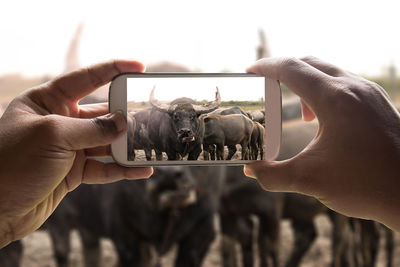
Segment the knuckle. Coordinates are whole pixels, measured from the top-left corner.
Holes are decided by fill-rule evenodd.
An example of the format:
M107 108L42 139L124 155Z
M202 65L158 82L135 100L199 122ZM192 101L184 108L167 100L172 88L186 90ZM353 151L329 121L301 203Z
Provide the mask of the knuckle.
M62 138L62 129L63 125L62 124L57 117L57 115L48 115L41 118L36 125L34 131L37 135L38 136L49 142L57 142L61 140Z
M298 59L299 58L291 57L285 57L287 58L282 58L280 62L277 66L277 69L278 73L287 73L287 72L292 70L296 70L303 67L305 63Z
M88 75L88 77L92 86L95 88L96 88L102 85L103 84L103 80L98 74L93 66L88 66L90 67L86 67L85 69Z
M367 80L363 79L345 78L341 78L339 83L336 84L337 90L335 90L335 96L336 102L341 102L350 108L354 108L353 104L359 104L362 102L368 101L377 97L380 95L386 95L384 89L374 82Z
M359 87L352 81L350 81L346 78L339 78L341 79L336 79L336 81L332 86L333 90L330 91L332 92L330 95L329 101L340 109L342 109L348 107L352 108L353 106L352 105L357 103L360 101L359 94Z
M287 68L291 68L299 65L300 60L294 57L285 57L287 58L282 58L281 65L282 67Z

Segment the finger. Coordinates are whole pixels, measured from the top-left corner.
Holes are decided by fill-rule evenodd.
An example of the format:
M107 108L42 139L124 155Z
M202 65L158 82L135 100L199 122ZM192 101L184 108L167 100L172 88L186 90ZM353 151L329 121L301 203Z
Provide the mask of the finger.
M288 165L285 161L279 162L273 162L261 161L245 166L244 172L247 176L255 178L259 181L263 188L269 191L281 191L294 192L295 190L292 185L294 177L292 169Z
M109 112L108 103L95 103L97 104L92 104L80 105L79 108L79 117L82 118L92 118L104 115L108 113Z
M299 59L303 61L317 69L331 76L335 77L339 77L348 76L348 73L335 66L332 64L323 61L315 57L309 56L305 57L303 57Z
M110 156L111 154L111 149L110 145L104 145L106 146L102 146L86 149L85 150L85 155L88 157L103 157Z
M266 58L257 61L254 65L248 68L247 71L266 76L268 78L281 81L283 83L296 94L305 100L313 109L317 114L326 105L322 102L326 96L330 91L333 77L330 76L322 72L301 60L293 58Z
M124 132L128 126L125 118L121 112L115 112L107 115L90 119L85 119L65 117L61 117L58 130L63 139L65 148L72 150L78 150L103 146L110 144Z
M310 173L309 168L310 165L298 162L301 160L294 158L278 162L258 161L245 166L244 173L250 177L256 178L264 189L269 191L284 192L295 192L312 195L316 184L313 179L313 175L306 175Z
M302 118L303 120L307 122L311 121L315 119L315 115L313 111L310 108L305 102L304 100L300 99L301 104Z
M139 167L129 168L120 166L114 163L104 163L94 160L89 160L86 161L82 182L89 184L101 184L113 182L124 179L136 179L147 178L151 176L154 170L150 167Z
M77 101L84 97L99 87L111 81L118 74L126 72L143 72L145 68L143 64L137 61L119 60L114 60L102 63L101 63L77 70L57 78L50 83L50 87L53 93L57 95L61 101Z

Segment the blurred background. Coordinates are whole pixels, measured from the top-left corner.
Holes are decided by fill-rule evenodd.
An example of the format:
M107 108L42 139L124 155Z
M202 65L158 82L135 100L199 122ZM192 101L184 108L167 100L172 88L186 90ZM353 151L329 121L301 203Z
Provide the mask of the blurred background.
M257 48L260 44L259 31L263 32L268 50L265 55L298 57L312 55L378 82L395 98L398 85L397 70L400 59L400 40L396 26L400 24L396 1L347 1L341 0L332 2L320 1L245 1L192 1L80 1L76 0L62 1L1 1L0 6L2 13L0 20L0 31L2 35L0 54L0 85L2 102L8 101L20 91L71 69L115 58L138 59L149 65L163 60L182 65L193 71L210 72L242 72L257 59ZM72 40L76 40L74 47L70 48Z
M63 1L37 0L33 1L0 1L0 34L0 115L12 99L24 90L49 80L60 74L85 66L113 58L134 59L144 62L150 71L240 72L259 58L273 56L300 57L310 55L315 56L380 84L388 93L397 106L400 100L399 91L400 37L398 30L400 19L397 2L388 0L374 1L320 1L316 0L298 1L283 0L279 1L237 1L227 0L181 1L177 0L163 1L87 1L73 0ZM283 86L284 105L283 148L280 159L291 157L305 146L316 130L316 125L307 128L299 121L300 109L298 99ZM23 240L25 247L23 266L55 266L51 254L39 252L52 245L44 233L38 232ZM326 254L331 229L327 217L317 220L319 240L300 266L330 266ZM114 266L116 261L112 245L106 241L103 245L103 266ZM73 238L73 266L82 266L82 257L79 253L78 240ZM93 93L94 101L107 101L108 85ZM285 242L292 240L287 221L283 226L287 231L281 233ZM205 260L204 266L220 266L220 259ZM291 131L301 135L298 139L290 139ZM383 266L386 261L382 260L379 266ZM280 254L285 259L289 256Z

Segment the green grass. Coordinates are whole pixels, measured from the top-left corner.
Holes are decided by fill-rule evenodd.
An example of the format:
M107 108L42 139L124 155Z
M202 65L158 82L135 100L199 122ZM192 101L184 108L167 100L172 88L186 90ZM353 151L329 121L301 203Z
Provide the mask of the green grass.
M222 101L220 107L225 108L230 107L237 106L241 108L245 111L255 110L264 108L264 101ZM129 110L130 109L134 109L134 110L150 108L151 106L149 102L128 102L127 106ZM201 105L202 105L208 102L206 101L197 101L196 104Z

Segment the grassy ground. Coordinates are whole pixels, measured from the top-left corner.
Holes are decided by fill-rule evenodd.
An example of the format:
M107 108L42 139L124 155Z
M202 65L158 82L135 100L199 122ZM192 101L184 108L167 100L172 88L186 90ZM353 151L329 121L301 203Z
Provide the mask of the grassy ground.
M264 104L263 102L255 101L254 102L250 101L229 101L227 102L222 102L220 106L222 108L227 108L235 106L241 107L244 111L248 111L262 109L264 108ZM149 102L128 102L127 104L127 108L130 109L135 110L139 110L144 109L152 107L151 106ZM200 102L199 104L204 104Z

